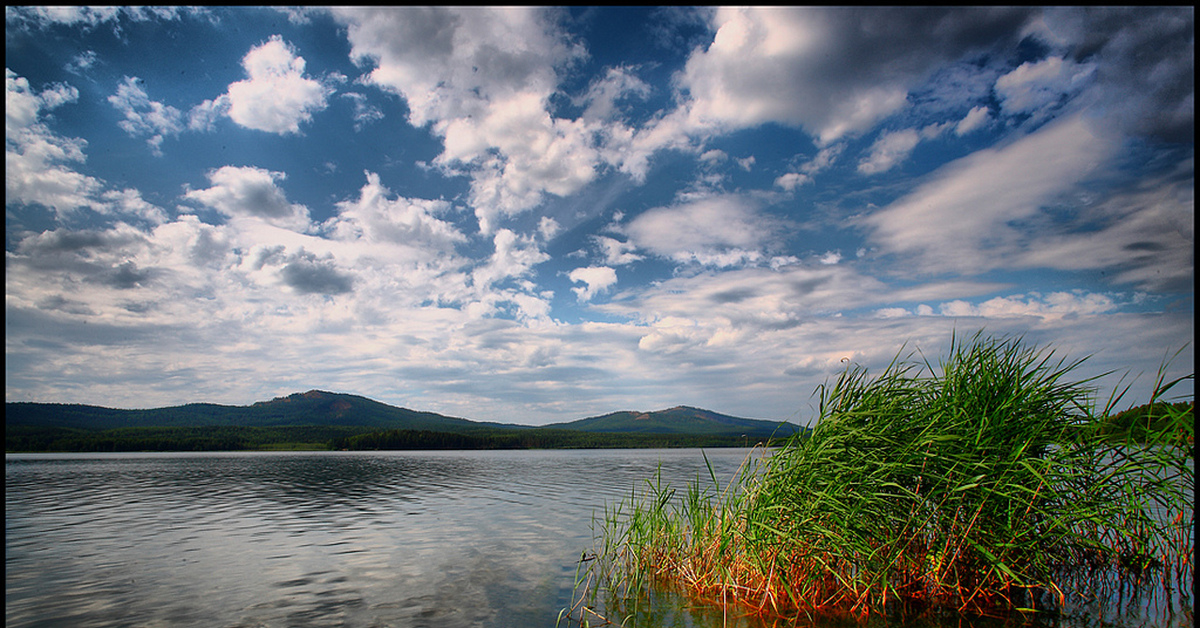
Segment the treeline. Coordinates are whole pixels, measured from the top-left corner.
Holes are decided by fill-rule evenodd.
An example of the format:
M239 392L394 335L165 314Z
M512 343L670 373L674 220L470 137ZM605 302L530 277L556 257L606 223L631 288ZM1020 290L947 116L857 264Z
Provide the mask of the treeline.
M333 448L351 450L473 450L496 449L567 449L590 448L698 448L737 447L755 445L757 441L738 436L701 436L662 434L584 432L571 430L541 429L511 430L480 432L469 434L397 429L355 435L336 441Z
M334 442L373 429L366 427L322 426L271 427L221 426L187 427L145 427L90 430L75 428L20 426L6 426L5 435L6 452L122 452L145 451L235 451L289 449L330 449Z
M90 430L75 428L6 425L5 435L6 453L60 452L218 451L295 450L477 450L502 449L652 448L709 448L757 445L758 440L728 436L693 436L662 434L607 433L535 428L480 430L469 433L458 433L423 430L384 430L363 426L302 426L290 427L205 426L197 427L142 427Z
M1159 402L1137 406L1108 417L1101 432L1110 437L1140 442L1146 441L1148 434L1160 433L1172 425L1181 426L1193 426L1191 431L1184 430L1178 435L1181 439L1191 437L1194 432L1194 401L1173 403Z

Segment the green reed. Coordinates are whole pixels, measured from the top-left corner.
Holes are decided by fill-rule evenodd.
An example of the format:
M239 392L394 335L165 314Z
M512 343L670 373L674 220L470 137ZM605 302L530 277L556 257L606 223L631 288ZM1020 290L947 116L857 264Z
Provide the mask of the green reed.
M587 589L606 594L609 608L637 610L652 583L675 583L695 597L742 611L782 616L838 611L861 615L893 609L955 609L961 612L1064 610L1105 593L1099 582L1140 583L1153 577L1191 592L1194 476L1187 466L1194 429L1193 412L1165 406L1163 412L1174 413L1142 442L1122 442L1104 434L1104 419L1122 395L1116 394L1097 410L1091 380L1073 381L1067 376L1083 362L1055 359L1053 352L1026 347L1021 340L976 336L953 339L949 357L935 367L926 360L896 359L878 376L855 364L819 391L819 421L808 438L795 438L756 465L747 460L738 476L722 489L714 474L678 494L657 476L623 502L606 509ZM1152 402L1190 376L1164 382L1163 366Z

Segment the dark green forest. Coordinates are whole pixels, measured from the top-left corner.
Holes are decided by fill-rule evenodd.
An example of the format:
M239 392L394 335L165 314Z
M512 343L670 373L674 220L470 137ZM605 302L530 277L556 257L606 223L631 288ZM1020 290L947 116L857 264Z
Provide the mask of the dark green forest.
M1194 426L1194 401L1173 403L1159 402L1134 407L1111 416L1108 421L1104 431L1106 435L1114 439L1130 440L1138 442L1146 441L1147 435L1160 432L1171 423L1171 416L1178 414L1186 414Z
M118 428L98 431L73 428L6 426L6 452L100 452L181 451L330 450L456 450L523 449L624 448L735 447L753 445L763 441L747 437L664 434L601 433L539 428L520 430L492 429L463 433L402 429L380 431L370 427L326 426L264 427L227 426Z
M95 430L76 428L6 425L5 441L7 452L121 452L144 451L230 451L296 449L330 449L335 442L376 429L369 427L325 426L254 427L236 426L164 427L138 427Z

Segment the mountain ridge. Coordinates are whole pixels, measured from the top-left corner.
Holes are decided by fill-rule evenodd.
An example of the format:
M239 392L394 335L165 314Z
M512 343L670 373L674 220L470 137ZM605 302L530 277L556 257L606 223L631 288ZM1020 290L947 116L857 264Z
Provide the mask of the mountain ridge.
M546 429L609 433L623 432L653 434L744 436L750 437L785 436L803 428L791 423L736 417L686 405L648 412L625 410L569 421L537 426L474 420L389 405L360 395L312 389L242 406L200 403L144 409L118 409L92 405L30 402L6 402L5 426L53 427L96 430L141 427L203 427L230 426L253 427L286 427L310 425L370 427L384 430L401 429L462 433L501 429L511 430Z

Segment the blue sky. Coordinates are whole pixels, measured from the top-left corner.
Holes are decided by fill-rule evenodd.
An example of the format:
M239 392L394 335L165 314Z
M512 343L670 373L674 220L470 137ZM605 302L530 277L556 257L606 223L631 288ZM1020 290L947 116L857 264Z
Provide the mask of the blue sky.
M480 420L541 424L625 409L651 410L686 404L751 418L811 420L815 389L853 362L880 369L903 350L941 356L954 334L1019 335L1070 360L1089 356L1077 376L1115 372L1097 381L1101 397L1132 381L1128 404L1144 402L1162 360L1180 350L1170 374L1190 373L1194 362L1194 9L531 8L211 9L8 7L6 11L6 400L153 407L203 401L239 405L314 388L359 394L391 404Z

